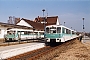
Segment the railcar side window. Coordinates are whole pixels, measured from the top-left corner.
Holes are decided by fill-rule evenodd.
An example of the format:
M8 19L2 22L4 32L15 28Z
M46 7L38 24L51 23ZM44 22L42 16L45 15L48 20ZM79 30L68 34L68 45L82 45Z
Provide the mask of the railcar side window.
M28 35L28 31L25 31L24 34Z
M69 34L71 34L71 30L69 30Z
M22 31L21 34L24 35L24 31Z
M73 32L72 30L72 34L75 34L74 30Z
M66 29L66 34L68 34L68 29Z
M44 35L43 31L42 33L41 31L40 35Z
M46 33L49 33L49 28L46 28Z
M0 30L0 35L1 33L1 28Z
M66 30L66 34L71 34L71 30L67 29Z
M61 27L57 27L57 33L61 33Z
M29 31L28 33L29 35L33 33Z

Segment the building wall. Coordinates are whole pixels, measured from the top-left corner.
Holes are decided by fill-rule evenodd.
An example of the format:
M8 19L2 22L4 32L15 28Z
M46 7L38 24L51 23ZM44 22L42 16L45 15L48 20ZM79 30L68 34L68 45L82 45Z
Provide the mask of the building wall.
M16 24L18 25L27 26L28 27L32 27L32 26L28 24L28 23L23 20L22 20L18 23Z
M0 38L4 38L4 35L7 34L6 30L8 29L4 27L0 27Z

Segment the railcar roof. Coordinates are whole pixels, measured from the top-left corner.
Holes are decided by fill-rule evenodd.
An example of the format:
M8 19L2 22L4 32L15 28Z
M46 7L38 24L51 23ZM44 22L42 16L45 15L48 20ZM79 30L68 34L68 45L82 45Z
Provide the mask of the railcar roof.
M32 31L34 30L26 29L10 29L8 30L6 31Z
M65 26L61 25L50 25L45 27L63 27L72 31L76 32L76 31L69 28Z
M27 29L10 29L6 31L28 31L32 32L34 31L33 30ZM33 32L44 32L45 31L36 31L36 30Z

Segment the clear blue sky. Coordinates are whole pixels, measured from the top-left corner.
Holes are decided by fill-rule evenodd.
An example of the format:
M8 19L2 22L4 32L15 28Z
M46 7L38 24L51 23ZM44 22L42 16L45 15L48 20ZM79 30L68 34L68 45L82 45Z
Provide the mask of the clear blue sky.
M38 16L42 16L43 15L42 10L43 9L47 10L45 11L45 15L46 17L48 11L48 16L59 16L59 18L60 24L64 24L64 22L66 22L65 25L70 28L71 27L73 28L71 29L76 29L78 31L83 31L82 29L83 21L82 19L84 16L85 20L85 30L86 32L90 32L90 26L89 28L90 24L90 1L88 0L75 0L77 1L73 0L63 0L65 1L61 0L48 0L50 1L46 0L13 0L15 1L11 0L0 0L0 22L7 22L9 16L13 16L22 18L26 18L31 20L35 20L33 19Z

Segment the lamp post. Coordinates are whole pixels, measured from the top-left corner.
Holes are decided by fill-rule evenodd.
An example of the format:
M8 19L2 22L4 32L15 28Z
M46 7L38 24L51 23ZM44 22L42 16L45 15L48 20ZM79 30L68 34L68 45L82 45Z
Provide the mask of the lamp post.
M72 30L72 27L71 28Z
M86 18L82 18L83 20L83 33L85 28L84 25L84 19Z
M45 9L41 10L43 11L43 15L44 23L44 39L45 37L45 19L44 15Z
M85 33L84 28L85 30L84 23L84 19L86 18L82 18L83 20L83 31L84 37L83 37L85 41Z
M64 25L65 27L65 23L64 21Z
M44 13L45 9L41 10L43 11L43 16L44 18Z

